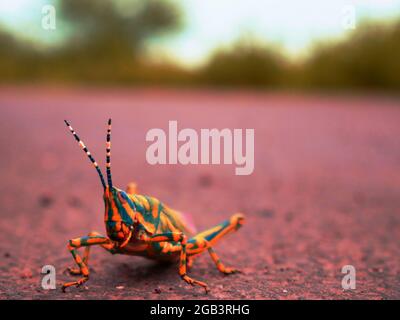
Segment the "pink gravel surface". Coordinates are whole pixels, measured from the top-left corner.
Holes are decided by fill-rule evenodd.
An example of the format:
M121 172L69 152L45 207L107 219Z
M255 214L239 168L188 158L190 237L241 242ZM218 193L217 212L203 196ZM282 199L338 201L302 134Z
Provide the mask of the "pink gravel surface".
M147 89L72 89L33 87L18 88L4 87L0 89L1 160L0 225L0 299L339 299L400 299L400 100L395 98L281 94L246 92L190 91ZM90 262L91 278L84 287L61 293L60 284L72 278L63 271L74 263L66 247L67 241L95 230L104 233L102 191L97 175L61 121L68 118L100 164L104 167L106 119L113 117L112 160L114 183L123 189L131 180L137 182L141 193L155 196L170 206L190 213L199 230L213 226L238 211L245 212L247 219L245 226L219 243L215 248L224 263L241 269L244 273L230 276L221 276L206 253L196 260L190 275L209 284L211 291L207 296L200 288L187 286L177 275L177 266L158 264L139 257L113 256L99 248L93 248ZM146 161L146 132L153 127L167 129L169 120L177 120L179 128L255 128L255 169L253 175L237 177L234 173L235 165L179 165L151 166ZM56 266L58 290L42 290L41 285L41 266ZM342 266L351 264L356 268L356 290L344 291L341 286Z

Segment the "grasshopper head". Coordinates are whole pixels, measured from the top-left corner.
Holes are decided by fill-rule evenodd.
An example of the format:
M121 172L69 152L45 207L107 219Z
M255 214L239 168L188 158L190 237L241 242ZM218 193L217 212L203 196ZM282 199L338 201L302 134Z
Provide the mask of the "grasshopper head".
M79 137L66 119L65 123L80 146L94 166L98 174L104 190L105 214L105 218L107 233L111 239L122 242L124 244L129 240L134 230L134 226L137 222L137 218L140 218L136 211L136 205L125 192L113 186L111 171L111 119L109 119L106 140L106 162L107 184L105 180L102 172L94 158L84 143Z
M105 189L103 198L105 203L105 220L106 224L107 232L110 238L117 241L122 241L127 238L127 237L133 229L136 222L136 207L133 201L131 200L126 192L115 187L111 187L107 186Z

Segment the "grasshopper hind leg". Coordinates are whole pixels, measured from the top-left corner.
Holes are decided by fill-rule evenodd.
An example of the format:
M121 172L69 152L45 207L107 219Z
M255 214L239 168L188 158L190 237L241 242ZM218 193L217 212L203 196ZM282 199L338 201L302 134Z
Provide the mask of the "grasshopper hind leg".
M193 260L193 256L197 255L203 252L207 249L212 259L217 267L219 271L225 274L230 274L235 273L240 271L234 268L227 267L223 264L218 256L215 252L212 247L224 236L238 229L243 225L244 221L244 216L240 213L233 215L230 219L223 222L214 227L204 231L195 236L188 241L187 250L188 257Z
M157 234L150 236L143 234L140 239L146 242L155 244L158 243L163 243L160 247L163 254L179 254L179 274L183 280L187 283L191 285L197 285L204 288L207 294L208 288L207 284L201 281L196 280L192 278L187 275L187 263L188 265L186 246L187 248L187 238L185 234L181 232L165 232L167 233Z
M218 256L215 252L212 247L209 247L208 250L209 253L216 266L221 273L225 274L229 274L241 272L238 269L227 267L223 264Z

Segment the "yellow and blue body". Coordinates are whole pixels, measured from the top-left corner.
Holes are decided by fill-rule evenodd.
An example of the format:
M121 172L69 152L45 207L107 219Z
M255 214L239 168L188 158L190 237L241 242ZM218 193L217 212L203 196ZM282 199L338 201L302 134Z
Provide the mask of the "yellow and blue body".
M89 279L89 271L88 262L90 246L99 245L111 253L139 256L162 261L175 261L179 263L179 274L184 281L192 285L198 285L202 287L208 292L208 286L203 282L193 279L187 275L187 270L192 264L195 256L207 250L217 267L222 273L229 274L237 272L237 269L225 267L220 260L212 247L223 236L241 227L244 221L244 217L241 213L234 214L231 218L216 226L192 237L193 231L184 214L170 208L155 198L137 194L137 189L135 185L129 186L126 191L114 187L112 183L110 159L111 145L110 139L111 131L111 118L108 123L107 142L107 185L99 167L87 148L67 121L65 122L76 139L93 164L99 175L104 191L103 197L105 206L104 220L106 228L107 237L95 232L90 232L87 236L69 240L68 248L77 264L77 268L69 268L69 272L73 275L79 275L83 277L77 281L68 282L63 285L63 290L71 286L80 286ZM86 248L83 257L79 255L78 250L81 246Z

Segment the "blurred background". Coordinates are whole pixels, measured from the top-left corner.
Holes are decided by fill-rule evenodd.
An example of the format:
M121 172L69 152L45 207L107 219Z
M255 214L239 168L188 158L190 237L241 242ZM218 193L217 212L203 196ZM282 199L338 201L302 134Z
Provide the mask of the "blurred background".
M197 0L181 1L177 0L107 0L103 1L81 0L16 0L11 3L3 2L0 6L0 81L4 83L66 83L142 85L245 87L261 89L324 89L397 91L400 87L400 63L398 56L400 49L400 0L338 1L331 3L309 0L298 2L289 0L281 1L229 1L225 0L215 3ZM43 27L42 20L47 21L48 11L42 11L43 5L54 5L56 12L55 29Z
M400 213L400 1L394 0L146 0L15 0L0 2L0 147L0 299L369 299L400 299ZM68 119L104 171L106 120L113 117L112 148L113 183L122 189L131 181L136 181L140 193L157 197L166 204L191 215L199 230L209 228L241 210L247 217L245 226L218 245L216 251L226 265L240 268L244 273L227 278L220 275L206 254L195 261L191 276L208 283L212 291L205 297L200 289L189 287L180 280L175 266L167 268L136 257L112 256L99 248L92 249L90 264L93 273L86 287L62 294L61 290L43 290L40 286L42 265L50 264L57 268L57 285L72 278L63 271L74 263L66 247L68 239L87 235L92 229L104 234L102 190L97 174L64 125L63 119ZM254 173L247 176L235 176L235 165L149 165L146 160L146 133L153 128L168 130L169 120L178 120L178 128L255 129ZM357 273L357 289L344 291L341 285L343 265L354 265Z

